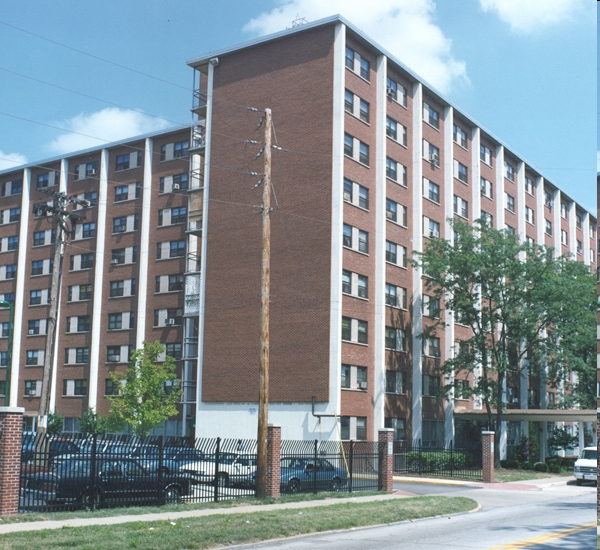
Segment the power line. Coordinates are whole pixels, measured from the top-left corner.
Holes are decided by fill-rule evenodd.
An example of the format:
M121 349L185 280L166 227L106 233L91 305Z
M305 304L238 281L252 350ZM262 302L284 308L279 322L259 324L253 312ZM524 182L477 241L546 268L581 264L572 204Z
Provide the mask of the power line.
M188 88L163 79L120 64L107 59L78 49L73 47L21 28L1 20L0 19L0 24L5 25L5 26L19 31L37 38L81 54L103 62L151 79L179 88L189 91Z

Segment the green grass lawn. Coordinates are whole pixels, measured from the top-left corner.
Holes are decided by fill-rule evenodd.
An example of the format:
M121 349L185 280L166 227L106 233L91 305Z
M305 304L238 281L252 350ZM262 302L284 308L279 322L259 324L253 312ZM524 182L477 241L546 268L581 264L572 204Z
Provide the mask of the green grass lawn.
M524 481L538 479L542 479L554 477L562 477L574 479L572 472L558 474L539 472L531 470L505 469L495 469L494 474L494 478L495 482L511 482Z
M122 548L140 548L146 550L180 550L192 548L209 548L219 545L239 544L309 533L391 523L469 511L477 507L476 501L461 497L428 497L404 498L365 503L345 502L328 506L288 510L280 510L251 512L248 507L244 513L151 522L143 521L118 525L81 527L5 534L0 537L0 549L27 550L34 548L77 548L81 550L112 550Z

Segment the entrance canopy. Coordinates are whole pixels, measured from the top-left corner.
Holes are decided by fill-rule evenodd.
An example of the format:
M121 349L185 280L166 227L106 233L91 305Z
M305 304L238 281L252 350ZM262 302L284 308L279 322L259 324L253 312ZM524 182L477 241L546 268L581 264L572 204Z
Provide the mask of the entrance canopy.
M508 422L513 421L546 422L597 422L597 414L596 410L577 410L571 409L567 410L553 409L507 409L502 412L503 420ZM487 420L487 412L485 409L475 410L464 407L455 407L454 412L455 418L470 420ZM492 410L493 415L496 416L496 411Z

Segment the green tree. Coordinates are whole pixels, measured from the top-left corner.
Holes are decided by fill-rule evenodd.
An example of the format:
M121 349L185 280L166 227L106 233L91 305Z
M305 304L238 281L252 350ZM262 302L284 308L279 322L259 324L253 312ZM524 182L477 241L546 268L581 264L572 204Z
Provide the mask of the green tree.
M126 373L111 373L111 377L115 382L123 383L119 395L106 397L110 400L110 412L116 421L126 423L134 434L142 436L148 435L150 430L178 413L177 406L181 397L180 382L175 373L175 363L172 357L166 356L165 361L159 361L159 357L164 353L165 349L159 342L150 343L144 342L143 348L135 350L131 353L131 364Z
M455 237L453 242L439 238L430 239L422 253L416 254L412 264L422 269L425 292L441 300L457 322L471 328L470 336L458 341L453 354L441 364L440 370L451 381L451 374L472 373L474 382L468 393L481 399L487 413L489 427L496 430L496 461L499 461L499 431L505 407L504 387L509 378L518 380L522 369L528 369L530 374L543 374L552 383L558 385L568 373L578 369L587 372L587 359L581 354L594 348L594 341L577 333L576 327L586 312L592 311L595 298L594 281L588 267L564 257L554 257L552 250L532 243L520 242L511 232L490 227L485 220L478 220L472 225L459 221L451 221ZM450 316L426 323L421 336L425 338L444 328ZM443 389L449 394L453 384L447 383Z
M93 409L89 408L83 414L78 422L80 430L87 435L99 434L102 435L107 433L112 428L114 423L111 418L99 416Z
M49 435L57 435L63 432L64 428L64 416L58 413L52 413L48 415L46 434Z
M575 449L578 445L578 436L571 435L570 431L564 427L555 427L548 436L548 447L559 450L565 450Z

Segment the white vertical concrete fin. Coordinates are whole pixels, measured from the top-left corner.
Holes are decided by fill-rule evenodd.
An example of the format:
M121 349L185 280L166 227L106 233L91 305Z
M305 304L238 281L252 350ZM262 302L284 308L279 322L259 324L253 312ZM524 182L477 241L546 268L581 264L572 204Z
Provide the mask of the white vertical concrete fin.
M136 316L136 349L141 348L145 339L146 331L146 322L148 283L147 277L149 261L150 227L152 192L153 142L152 138L147 138L145 142L142 193L142 207L140 227L140 244L138 270L139 275L138 294L138 304Z
M371 336L374 349L372 378L374 382L373 393L373 438L377 437L378 430L384 428L385 420L385 375L386 371L385 358L385 289L386 275L385 252L386 228L386 167L387 145L386 129L387 103L386 83L387 79L387 57L381 54L377 59L376 84L377 88L376 115L376 156L375 160L376 180L375 232L374 245L375 267L374 288L370 295L373 302L375 326Z
M91 410L96 411L99 398L98 394L100 383L98 379L99 374L100 344L102 337L101 329L102 325L103 299L103 285L106 245L107 212L108 190L109 151L103 148L101 155L99 174L97 214L96 242L95 267L93 289L92 320L92 328L90 352L89 399L88 405Z
M422 192L423 184L423 124L422 120L423 102L423 87L421 83L415 83L413 90L413 145L412 165L413 225L412 229L413 239L413 252L421 252L423 248L423 232L422 228L423 204ZM422 331L422 269L413 267L413 290L411 300L413 327L411 342L413 358L412 363L412 439L420 439L422 434L422 344L419 336Z

